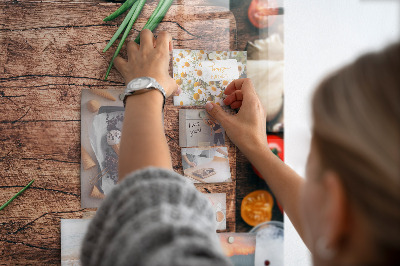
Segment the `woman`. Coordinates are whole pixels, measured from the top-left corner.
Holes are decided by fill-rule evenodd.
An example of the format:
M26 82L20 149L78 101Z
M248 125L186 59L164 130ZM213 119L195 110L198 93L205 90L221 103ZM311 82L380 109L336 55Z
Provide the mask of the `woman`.
M211 134L214 133L214 140L213 147L214 145L216 146L220 145L221 146L225 145L224 137L224 133L222 128L220 124L210 119L205 120L203 117L203 119L204 123L209 126L211 130Z
M315 265L400 265L400 186L399 163L400 77L400 45L396 44L377 54L369 54L335 73L322 82L314 95L313 104L314 125L312 142L307 169L307 180L303 179L283 163L269 150L265 136L265 115L249 79L236 80L227 87L225 105L242 106L236 115L227 114L217 105L207 102L206 109L223 127L230 138L261 173L283 206L287 214L312 253ZM163 130L162 117L162 94L156 90L128 97L120 150L119 173L120 179L124 179L105 200L91 224L83 244L81 259L84 265L230 265L229 261L222 254L215 233L215 218L207 200L180 176L172 171L170 156ZM130 42L128 46L128 62L121 58L115 59L115 65L127 82L138 77L147 76L155 78L164 88L168 97L176 90L176 85L168 74L169 51L172 47L170 34L163 32L155 39L150 31L144 30L141 34L141 45Z

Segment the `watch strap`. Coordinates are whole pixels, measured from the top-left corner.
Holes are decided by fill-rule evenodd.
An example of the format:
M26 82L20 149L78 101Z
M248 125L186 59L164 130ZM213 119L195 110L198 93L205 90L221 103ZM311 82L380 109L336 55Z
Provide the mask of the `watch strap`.
M126 89L125 90L121 95L120 93L120 98L123 102L125 108L126 105L126 100L128 96L134 95L137 91L148 90L148 91L153 90L157 90L162 94L163 98L163 110L165 105L166 99L166 93L164 89L154 78L148 77L147 78L151 81L149 85L147 87L141 88L137 90L133 90L131 89L131 85L136 79L131 80L127 85Z

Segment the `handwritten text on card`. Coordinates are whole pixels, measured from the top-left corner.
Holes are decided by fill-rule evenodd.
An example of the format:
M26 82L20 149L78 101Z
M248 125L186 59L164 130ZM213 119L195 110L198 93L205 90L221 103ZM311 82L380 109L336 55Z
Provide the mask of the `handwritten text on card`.
M231 80L238 79L239 77L238 64L237 60L233 59L229 59L225 60L221 60L205 61L199 62L199 67L202 71L203 75L200 78L206 82L214 81Z
M196 122L192 123L190 122L188 123L189 135L192 139L194 135L201 132L201 127L200 122Z

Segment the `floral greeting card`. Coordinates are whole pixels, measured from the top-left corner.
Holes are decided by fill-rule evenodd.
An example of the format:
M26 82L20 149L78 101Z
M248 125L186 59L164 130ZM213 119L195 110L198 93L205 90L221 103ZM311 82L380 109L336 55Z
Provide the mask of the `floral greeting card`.
M216 102L223 106L224 90L233 79L246 78L247 51L216 51L194 50L182 50L178 49L173 51L173 75L176 82L181 88L181 92L179 96L174 96L174 105L179 106L200 106L204 105L209 101Z

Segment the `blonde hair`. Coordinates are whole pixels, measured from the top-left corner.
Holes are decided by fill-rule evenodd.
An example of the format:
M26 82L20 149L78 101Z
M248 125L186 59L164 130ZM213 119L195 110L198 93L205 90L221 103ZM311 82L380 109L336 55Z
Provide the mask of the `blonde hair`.
M317 89L313 98L313 141L316 146L321 161L322 167L334 170L339 174L348 198L361 212L368 223L380 263L387 265L399 264L400 258L400 43L387 47L383 52L366 54L351 64L341 69L324 80Z

